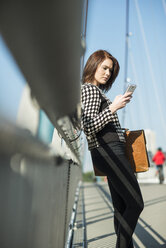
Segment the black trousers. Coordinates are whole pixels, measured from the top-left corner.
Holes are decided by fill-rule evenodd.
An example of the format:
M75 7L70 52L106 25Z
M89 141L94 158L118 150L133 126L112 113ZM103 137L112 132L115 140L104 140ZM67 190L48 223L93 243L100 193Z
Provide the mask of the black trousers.
M113 143L106 144L99 147L91 150L91 154L92 160L94 165L107 176L108 181L108 185L111 193L113 206L114 206L114 221L115 231L117 235L117 241L116 248L133 248L132 236L138 220L140 214L143 209L144 205L142 196L138 182L132 168L125 155L125 143L119 142L111 142Z

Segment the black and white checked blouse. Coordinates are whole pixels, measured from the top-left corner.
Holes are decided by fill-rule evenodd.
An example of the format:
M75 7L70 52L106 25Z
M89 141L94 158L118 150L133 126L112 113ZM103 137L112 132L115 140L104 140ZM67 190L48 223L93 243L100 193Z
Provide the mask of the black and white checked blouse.
M109 108L109 104L110 106L111 102L100 89L96 86L90 83L84 83L81 87L81 97L82 111L82 115L81 122L82 128L86 136L88 143L88 147L90 151L93 148L99 147L102 144L117 141L125 142L125 138L119 122L118 116L116 112L112 114L110 109Z

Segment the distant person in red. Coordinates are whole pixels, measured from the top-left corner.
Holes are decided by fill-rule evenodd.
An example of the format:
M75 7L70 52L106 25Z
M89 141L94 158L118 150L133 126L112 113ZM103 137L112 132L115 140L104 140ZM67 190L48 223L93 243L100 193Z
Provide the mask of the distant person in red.
M158 150L152 159L152 160L156 165L157 170L159 177L160 184L162 184L164 180L163 166L164 162L166 159L165 155L163 154L165 153L163 153L161 148L158 148Z

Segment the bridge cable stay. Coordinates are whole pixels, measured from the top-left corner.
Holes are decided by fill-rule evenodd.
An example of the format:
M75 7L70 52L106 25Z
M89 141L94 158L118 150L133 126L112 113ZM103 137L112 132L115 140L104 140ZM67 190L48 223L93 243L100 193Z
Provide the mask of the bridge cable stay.
M151 24L153 28L153 33L152 31L153 38L152 38L154 42L156 47L159 48L160 47L159 35L158 35L157 31L159 30L158 27L159 24L158 19L159 21L158 14L157 15L156 10L153 6L153 9L150 3L149 4L149 11L151 12L152 16L151 20ZM161 99L161 94L163 99L165 98L166 87L164 74L165 72L164 68L161 65L158 70L160 74L160 86L161 84L160 91L160 97ZM157 53L157 56L155 56L155 60L156 64L160 65L160 64L162 60L163 53L158 48ZM156 15L154 14L156 13Z
M131 65L131 66L133 73L134 81L138 86L136 92L136 97L138 97L139 104L140 109L138 110L141 114L142 119L145 119L145 125L144 126L149 128L150 124L153 123L152 120L153 113L152 112L150 96L148 97L142 97L143 94L141 93L146 92L146 94L149 94L149 88L147 83L143 83L147 80L149 80L147 77L147 68L146 70L147 64L145 54L146 53L139 53L141 52L135 53L135 51L140 50L140 46L142 41L141 34L140 36L138 30L136 30L135 37L135 46L138 42L137 48L136 46L133 51L132 46L133 39L130 39L129 42L129 58ZM138 64L141 64L141 70L139 73L138 67L137 69ZM137 126L140 121L138 115L136 116L137 120ZM135 19L135 10L132 11L134 12L133 15ZM149 124L147 127L146 125L149 123ZM148 121L146 121L147 118ZM137 66L136 64L137 61ZM143 109L142 107L143 105ZM146 115L146 119L145 117Z
M153 40L155 44L156 47L160 47L160 41L159 36L157 32L159 30L158 27L159 23L157 23L158 19L158 14L157 14L155 9L150 6L149 7L149 8L152 14L152 21L153 33L152 31L153 36ZM165 77L166 73L164 76L165 71L163 67L161 66L160 65L158 72L159 70L160 76L160 86L161 84L160 90L161 88L160 93L160 98L161 96L162 94L162 99L165 99L166 86L165 81ZM159 66L162 60L163 53L159 48L157 51L157 56L155 57L155 61ZM165 6L166 8L166 4L165 2ZM156 16L155 14L156 12Z
M139 24L143 40L145 50L146 58L147 56L148 65L150 73L151 78L152 80L152 84L154 91L156 102L159 111L160 121L161 119L161 124L163 128L164 131L163 134L165 137L166 140L166 134L165 130L166 124L164 119L164 115L161 106L159 96L157 92L158 92L158 90L156 86L157 85L153 70L150 56L149 52L146 38L144 29L141 15L139 5L137 0L134 0L136 8Z
M136 71L134 63L134 61L133 57L131 53L131 45L129 37L130 37L129 30L129 0L127 0L126 3L126 37L125 54L125 69L124 86L124 93L125 91L127 86L128 80L127 76L128 74L128 67L129 59L131 59L131 63L134 75L135 75L134 78L139 78L136 75ZM133 123L133 126L137 126L137 125L136 121L132 119L132 115L131 113L132 111L130 107L128 109L129 116L131 116L131 123ZM122 124L124 127L125 123L125 118L126 110L124 107L122 115ZM145 113L144 107L140 97L139 95L139 102L141 103L140 106L142 106L142 110L141 113ZM138 81L137 79L136 81ZM145 119L147 119L146 117Z
M166 1L164 0L162 0L162 3L165 15L166 15Z
M147 115L143 102L142 95L140 89L140 87L137 87L138 105L139 103L140 108L140 112L142 116L142 117L145 121L147 128L149 125ZM134 81L135 81L138 86L139 82L139 81L137 72L134 58L131 47L131 43L129 39L129 61L131 65L131 68L133 72ZM149 100L148 103L148 104L150 108ZM136 124L135 126L137 126ZM130 107L129 108L130 110Z
M125 70L124 79L124 89L123 91L124 93L127 87L127 82L128 66L128 47L129 31L129 0L126 0L126 32L125 47L125 59L124 66ZM122 125L124 128L125 124L125 116L126 110L127 109L123 108L122 117Z
M153 113L151 113L152 109L150 106L152 105L150 103L149 100L148 96L146 99L146 104L144 104L145 98L140 97L142 96L142 95L140 91L140 86L139 88L138 86L137 91L139 98L143 98L142 99L139 104L141 103L141 105L145 107L142 108L141 106L141 115L143 115L145 120L146 126L149 123L153 123L152 119ZM131 50L131 44L132 44L131 40L129 40L130 44L129 45L129 57L131 61L131 65L133 68L134 75L135 81L136 83L138 80L138 75L136 72L136 67L134 61L135 61L133 57L133 54ZM143 69L146 67L147 63L144 63L145 58L142 55L142 58L140 59ZM147 84L144 84L144 88L147 93L148 93L149 88L146 88ZM146 106L148 111L145 110ZM141 53L139 53L139 56L141 56ZM146 74L142 73L145 75L143 76L144 78ZM142 74L139 75L140 77ZM146 113L145 115L143 114ZM144 65L143 67L143 63ZM135 70L134 68L135 66ZM146 115L146 119L145 117ZM149 124L148 126L150 126ZM139 80L140 82L140 79Z

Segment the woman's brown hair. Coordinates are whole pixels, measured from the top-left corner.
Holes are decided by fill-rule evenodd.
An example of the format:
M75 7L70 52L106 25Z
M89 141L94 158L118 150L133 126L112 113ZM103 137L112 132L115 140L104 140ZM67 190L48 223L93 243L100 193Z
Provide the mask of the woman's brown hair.
M107 58L111 59L113 62L113 67L111 76L107 83L103 85L101 83L99 86L100 89L106 92L110 89L118 74L120 69L118 61L108 52L105 50L99 50L95 52L88 58L88 59L84 68L83 73L82 79L82 83L89 82L87 83L92 83L94 80L94 76L98 66L101 63Z

